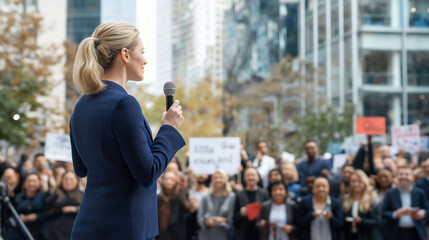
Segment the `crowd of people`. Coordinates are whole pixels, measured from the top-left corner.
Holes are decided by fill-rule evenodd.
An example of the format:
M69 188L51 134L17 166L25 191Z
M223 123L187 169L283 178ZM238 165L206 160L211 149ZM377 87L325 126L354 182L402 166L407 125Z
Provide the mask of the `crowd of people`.
M183 166L177 157L172 160L164 173L158 180L158 213L159 239L189 240L198 239L278 240L309 239L315 240L408 239L427 239L426 231L429 227L429 159L421 155L419 161L413 161L410 155L402 152L392 157L388 146L372 144L372 138L368 136L368 143L362 146L356 154L350 155L343 167L336 172L332 167L332 159L322 159L316 141L307 141L304 146L305 158L296 161L284 160L277 160L269 156L267 143L263 141L257 142L255 156L250 158L245 150L241 151L241 165L236 175L228 175L221 168L212 174L195 174L190 166ZM7 188L8 194L20 218L35 239L70 239L74 220L78 212L87 181L76 176L71 162L53 162L46 159L43 154L36 154L31 159L24 155L16 166L0 159L1 180ZM10 221L11 215L2 211L2 236L12 239L26 239L15 221Z

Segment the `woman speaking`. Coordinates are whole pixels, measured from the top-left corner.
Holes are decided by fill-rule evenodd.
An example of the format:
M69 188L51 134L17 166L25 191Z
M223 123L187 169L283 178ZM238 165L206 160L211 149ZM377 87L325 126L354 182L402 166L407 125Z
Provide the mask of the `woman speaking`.
M79 45L73 68L73 79L76 89L83 95L76 105L70 121L70 133L73 162L76 174L80 177L87 177L87 185L80 209L75 221L71 238L75 240L98 239L154 239L158 234L156 182L177 151L184 146L185 142L177 130L183 122L182 109L178 101L174 102L170 109L162 115L162 125L154 140L149 126L143 115L139 104L133 96L127 94L125 87L128 80L143 81L144 67L147 63L144 55L144 48L137 29L129 24L121 23L106 23L98 26L91 37L85 38Z

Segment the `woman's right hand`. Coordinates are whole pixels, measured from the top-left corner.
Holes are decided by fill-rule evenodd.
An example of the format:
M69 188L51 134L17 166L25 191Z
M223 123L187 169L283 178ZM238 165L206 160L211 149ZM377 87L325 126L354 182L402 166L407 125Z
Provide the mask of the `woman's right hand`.
M172 105L168 111L163 113L162 119L162 123L163 125L165 124L170 125L177 129L181 126L184 120L184 118L182 114L182 108L180 105L178 100L175 100Z

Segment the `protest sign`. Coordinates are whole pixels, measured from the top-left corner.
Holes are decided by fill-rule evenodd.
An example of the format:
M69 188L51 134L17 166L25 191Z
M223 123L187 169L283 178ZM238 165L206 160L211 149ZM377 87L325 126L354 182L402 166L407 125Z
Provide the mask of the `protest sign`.
M402 149L406 152L413 154L420 151L420 129L418 125L403 125L405 126L393 127L392 128L392 146L398 149Z
M360 117L356 118L356 134L377 135L382 135L386 134L386 119L383 117Z
M338 154L342 152L343 150L343 143L337 142L328 142L327 152L331 153L332 154Z
M335 156L334 154L333 163L332 172L334 173L338 172L338 169L342 168L346 162L347 156L347 154L336 154Z
M235 174L238 172L238 168L241 163L240 152L241 149L240 144L240 138L236 137L229 138L189 138L189 163L195 174L213 174L218 169L222 169L228 174Z
M262 207L261 202L257 201L258 202L254 202L246 205L245 206L247 210L247 214L249 222L250 221L257 219L257 218L259 215L261 208Z
M420 150L421 152L425 152L429 151L429 137L427 136L421 136L420 139Z
M50 160L63 161L72 161L71 146L70 139L69 135L63 134L46 133L45 146L45 155L46 159Z

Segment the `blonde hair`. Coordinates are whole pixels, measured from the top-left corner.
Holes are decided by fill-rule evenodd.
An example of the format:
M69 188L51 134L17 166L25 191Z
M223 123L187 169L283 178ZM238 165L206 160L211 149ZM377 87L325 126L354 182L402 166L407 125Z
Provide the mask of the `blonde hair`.
M360 170L355 170L351 177L355 175L359 177L361 181L365 184L365 187L363 192L362 197L359 201L359 211L363 213L369 212L371 209L371 204L375 203L377 196L376 192L373 191L373 187L370 184L369 179L365 173L362 170L358 169ZM353 189L354 188L350 187L349 193L345 195L343 203L343 210L344 212L348 212L351 208L354 200L353 199Z
M228 196L232 191L232 188L229 182L229 179L227 175L224 170L218 169L212 176L212 178L210 184L209 192L210 194L214 194L213 178L215 174L219 173L220 174L221 174L224 179L225 183L225 186L223 194L224 196Z
M125 23L106 23L98 26L90 37L85 38L79 45L75 59L73 70L73 81L76 88L81 94L95 94L101 92L106 87L101 78L105 71L109 69L113 64L113 60L120 51L125 48L132 52L138 42L139 31L132 25Z

